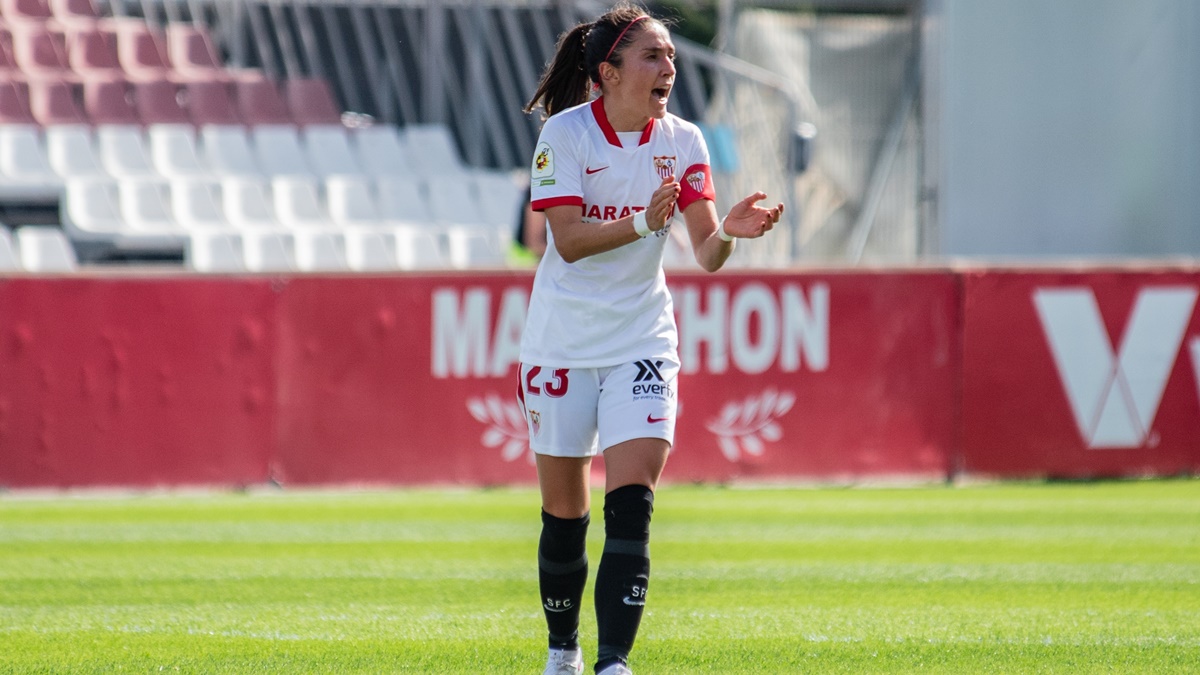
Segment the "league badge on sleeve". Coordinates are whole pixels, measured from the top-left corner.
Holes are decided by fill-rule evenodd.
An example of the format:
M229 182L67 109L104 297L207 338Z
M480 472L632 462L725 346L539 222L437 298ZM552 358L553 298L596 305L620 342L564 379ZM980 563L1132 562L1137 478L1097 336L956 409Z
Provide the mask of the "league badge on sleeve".
M537 147L534 157L531 169L531 176L534 183L540 185L546 185L544 181L554 175L555 170L554 165L554 155L553 150L548 143L542 141Z

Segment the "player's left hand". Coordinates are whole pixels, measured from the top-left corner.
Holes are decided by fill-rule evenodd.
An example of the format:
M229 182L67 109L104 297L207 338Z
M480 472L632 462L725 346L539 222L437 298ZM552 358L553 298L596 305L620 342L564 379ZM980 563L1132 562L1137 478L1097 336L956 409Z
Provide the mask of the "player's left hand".
M726 234L739 238L755 238L763 236L766 232L770 231L779 220L784 210L784 206L781 202L772 208L763 208L756 203L766 198L766 194L760 191L750 195L732 207L724 222L724 227Z

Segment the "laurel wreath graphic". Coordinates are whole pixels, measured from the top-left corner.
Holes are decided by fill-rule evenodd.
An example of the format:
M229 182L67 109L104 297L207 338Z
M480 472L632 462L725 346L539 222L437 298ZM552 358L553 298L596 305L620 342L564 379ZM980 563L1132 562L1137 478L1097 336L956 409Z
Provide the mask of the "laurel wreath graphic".
M517 402L492 392L481 397L467 399L466 404L469 412L475 419L487 426L481 437L482 445L491 448L501 447L501 457L508 462L514 461L525 455L530 464L534 463L534 454L529 452L528 439L528 429L523 415Z
M775 442L783 438L782 428L775 422L788 412L795 403L795 394L769 388L756 396L750 396L741 401L731 401L724 406L718 416L705 424L706 428L717 436L717 441L723 455L730 461L737 461L743 454L756 457L764 454L766 441Z

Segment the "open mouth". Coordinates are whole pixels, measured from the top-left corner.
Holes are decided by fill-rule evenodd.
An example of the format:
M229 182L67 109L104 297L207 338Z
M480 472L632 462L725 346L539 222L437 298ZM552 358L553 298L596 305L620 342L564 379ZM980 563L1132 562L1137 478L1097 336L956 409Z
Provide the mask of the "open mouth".
M670 87L659 87L652 90L652 95L656 98L664 101L669 97Z

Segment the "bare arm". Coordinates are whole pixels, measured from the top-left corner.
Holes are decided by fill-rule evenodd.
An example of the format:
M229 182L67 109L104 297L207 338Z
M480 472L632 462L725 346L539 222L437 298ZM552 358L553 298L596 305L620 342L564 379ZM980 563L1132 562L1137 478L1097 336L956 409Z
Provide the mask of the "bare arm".
M719 226L715 204L707 199L700 199L688 206L683 212L696 260L705 271L714 272L721 268L734 249L734 241L724 241L718 234ZM757 192L742 200L731 209L724 222L725 234L737 238L760 238L777 223L785 208L781 202L771 209L756 206L757 202L766 198L765 193Z
M635 214L611 221L584 224L582 220L582 207L573 205L548 207L545 212L557 251L564 261L572 263L587 257L615 249L640 239L633 226ZM645 212L647 224L653 232L663 228L679 194L680 185L670 176L656 189Z

